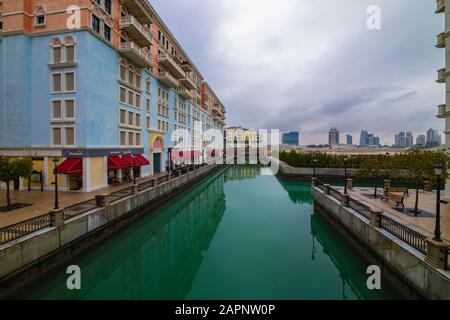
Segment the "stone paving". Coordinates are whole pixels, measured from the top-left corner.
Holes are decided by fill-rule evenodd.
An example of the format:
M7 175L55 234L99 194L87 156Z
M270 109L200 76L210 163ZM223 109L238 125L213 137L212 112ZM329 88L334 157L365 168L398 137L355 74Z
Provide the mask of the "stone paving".
M376 200L369 196L374 194L374 188L355 188L349 191L351 197L359 199L362 202L372 207L377 207L383 210L385 215L390 216L399 222L427 236L434 237L436 205L436 192L425 192L421 190L419 194L419 209L423 210L430 213L423 216L415 216L409 213L407 214L395 210L396 203L389 201L378 199ZM450 242L450 205L441 204L441 231L442 237L445 241ZM409 190L409 197L406 197L404 202L407 209L411 209L414 208L415 200L415 190ZM383 190L379 188L379 193L382 194ZM341 187L336 189L343 191Z
M7 212L0 212L0 227L2 227L20 222L46 213L54 208L54 191L11 191L11 202L16 203L31 204L31 206ZM91 199L100 194L107 194L132 186L132 182L128 183L124 183L119 185L97 190L89 193L67 192L59 192L59 206L62 208ZM0 190L0 207L6 206L6 190ZM159 174L137 179L136 183L141 183L161 176L165 174Z

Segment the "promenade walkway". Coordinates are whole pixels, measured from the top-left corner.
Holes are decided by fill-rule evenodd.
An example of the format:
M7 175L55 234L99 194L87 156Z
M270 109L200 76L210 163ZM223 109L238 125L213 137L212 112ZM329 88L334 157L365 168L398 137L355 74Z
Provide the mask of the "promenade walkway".
M6 226L30 219L39 216L48 212L54 208L54 191L11 191L11 202L13 203L30 204L31 206L26 207L8 212L0 212L0 228ZM133 182L123 183L117 186L112 186L107 188L99 189L89 193L69 192L59 192L59 206L62 208L91 199L95 198L96 195L107 194L132 186ZM162 173L142 178L138 178L135 182L140 183L163 176L166 173ZM0 190L0 207L6 206L6 190Z
M434 233L436 217L435 215L436 209L436 192L425 192L421 190L419 194L419 209L428 213L415 217L412 213L404 213L400 212L395 209L396 204L390 201L378 199L373 199L374 188L355 188L348 191L352 198L356 198L367 205L372 207L376 207L383 210L385 215L389 216L401 223L427 236L433 237ZM450 242L450 205L441 204L441 228L442 238L448 242ZM415 200L415 190L409 190L410 196L405 198L404 202L407 210L414 208ZM343 192L343 187L338 187L337 189ZM379 188L379 194L382 194L383 190Z

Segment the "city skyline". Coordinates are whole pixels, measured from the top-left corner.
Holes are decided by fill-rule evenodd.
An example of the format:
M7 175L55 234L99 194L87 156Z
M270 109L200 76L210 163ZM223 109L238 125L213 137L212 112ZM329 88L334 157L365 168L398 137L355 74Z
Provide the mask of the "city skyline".
M435 47L436 34L442 32L444 21L435 17L435 1L419 3L412 7L408 1L381 1L377 4L382 10L382 30L369 31L366 26L368 1L361 1L351 6L327 2L314 4L303 1L282 0L277 8L267 5L269 1L230 1L216 4L201 0L193 0L187 4L172 0L156 0L153 4L191 53L193 61L198 64L228 107L228 117L227 126L240 125L257 128L278 129L283 132L300 130L303 145L323 143L323 133L333 126L345 128L345 132L357 137L362 127L379 135L383 144L393 144L396 128L407 131L418 132L425 128L435 128L442 134L445 125L435 117L436 107L444 101L445 90L435 83L437 70L444 64L444 53ZM321 24L310 23L315 11L324 17ZM185 28L181 18L187 15L191 16L192 28ZM261 8L249 18L246 12L257 6ZM334 64L342 66L332 74L328 73ZM266 50L276 42L277 51ZM241 86L234 86L233 78L238 78ZM282 30L286 24L292 25L291 31ZM198 32L196 37L189 36L193 28ZM332 90L323 90L326 84L332 85ZM354 42L360 43L360 49L355 50ZM267 28L267 20L272 20L271 28ZM333 29L333 38L326 36ZM290 62L287 70L285 60Z

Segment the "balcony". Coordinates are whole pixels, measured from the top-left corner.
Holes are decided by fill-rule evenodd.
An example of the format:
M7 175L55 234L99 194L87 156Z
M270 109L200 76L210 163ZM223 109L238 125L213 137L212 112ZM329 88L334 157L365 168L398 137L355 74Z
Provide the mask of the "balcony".
M438 106L438 112L437 117L440 118L446 118L450 117L450 110L447 110L446 105L444 104Z
M120 28L125 31L129 34L141 45L147 47L152 44L152 38L150 30L142 25L134 16L126 16L121 18L120 23Z
M152 22L152 19L150 14L152 11L151 7L148 1L149 0L121 0L121 5L123 5L127 8L129 13L133 14L138 20L144 22L142 23L148 24Z
M188 63L190 62L185 61L181 64L181 68L186 72L192 72L192 68L190 64Z
M133 63L142 68L147 68L151 66L152 66L151 54L143 52L135 43L131 42L124 42L126 43L121 43L120 47L119 52L133 62Z
M446 69L444 68L439 70L438 71L438 80L437 78L436 82L441 83L445 83L446 81Z
M436 13L441 13L445 12L445 0L437 0L437 4Z
M159 64L163 66L165 70L172 74L176 79L181 79L185 77L185 73L181 67L177 64L169 54L164 52L165 53L159 53L158 58L158 60Z
M165 84L167 86L173 89L177 89L178 87L178 81L169 73L165 71L160 71L157 78L158 78L158 80Z
M187 74L185 77L180 80L183 85L187 88L191 90L193 90L197 88L195 81L190 77Z
M443 32L437 35L437 41L436 48L445 48L445 42L446 34L447 33Z
M185 86L178 86L177 90L176 90L179 95L186 99L190 100L194 97L192 92L184 87Z

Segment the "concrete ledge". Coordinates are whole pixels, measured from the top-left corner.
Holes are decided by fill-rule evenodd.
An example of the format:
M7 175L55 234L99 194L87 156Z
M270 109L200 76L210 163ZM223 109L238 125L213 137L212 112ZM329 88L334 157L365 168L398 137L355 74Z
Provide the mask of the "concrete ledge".
M429 299L435 299L446 300L450 299L450 273L442 269L438 269L428 262L425 255L415 249L385 230L376 227L372 217L370 221L366 218L358 214L352 209L343 207L339 202L316 187L312 187L312 194L316 203L329 217L335 221L348 237L352 238L368 250L387 267L395 272L400 279L406 284L423 296Z
M164 200L183 188L187 188L200 179L205 177L223 166L214 165L201 168L187 176L178 177L150 189L144 190L136 194L117 201L104 207L100 207L91 211L65 221L60 227L47 228L19 239L0 246L0 290L0 296L5 294L3 289L9 288L6 283L13 283L12 279L21 274L26 274L27 269L33 267L38 264L37 269L41 272L39 265L45 260L59 251L75 247L77 242L98 232L103 234L105 228L129 216L138 218L139 214L133 214L150 205L158 206ZM112 227L111 232L115 231L116 227ZM81 248L88 245L82 245Z

